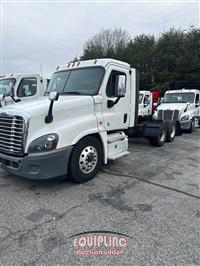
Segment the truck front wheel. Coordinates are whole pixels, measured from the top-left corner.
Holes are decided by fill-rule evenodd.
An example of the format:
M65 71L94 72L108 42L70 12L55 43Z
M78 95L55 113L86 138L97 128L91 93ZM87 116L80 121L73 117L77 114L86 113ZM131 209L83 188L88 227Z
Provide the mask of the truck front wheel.
M158 147L163 146L166 140L167 136L167 129L165 125L163 124L160 129L160 134L156 137L151 137L149 138L149 142L152 146L156 146Z
M169 142L170 142L174 141L176 134L176 122L172 120L168 122L168 126L167 139L165 139Z
M188 131L190 133L192 133L195 127L195 120L194 117L191 121L191 123L190 127Z
M88 181L94 177L97 173L100 168L101 168L103 159L102 148L100 143L98 139L92 136L88 136L90 137L86 137L77 143L73 150L70 161L69 169L70 175L71 180L76 182L79 183L83 183Z

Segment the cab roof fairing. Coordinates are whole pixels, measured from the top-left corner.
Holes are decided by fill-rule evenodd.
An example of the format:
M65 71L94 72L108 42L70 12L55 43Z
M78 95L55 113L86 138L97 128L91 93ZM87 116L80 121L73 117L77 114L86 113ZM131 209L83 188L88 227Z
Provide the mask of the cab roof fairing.
M124 68L132 70L129 64L118 60L112 59L94 59L92 60L78 61L70 63L63 65L58 66L56 70L56 72L62 71L64 70L68 70L82 68L87 67L100 66L105 68L107 65L112 64L120 66Z
M167 94L180 93L195 93L200 92L199 90L195 89L183 89L179 90L172 90L164 92Z

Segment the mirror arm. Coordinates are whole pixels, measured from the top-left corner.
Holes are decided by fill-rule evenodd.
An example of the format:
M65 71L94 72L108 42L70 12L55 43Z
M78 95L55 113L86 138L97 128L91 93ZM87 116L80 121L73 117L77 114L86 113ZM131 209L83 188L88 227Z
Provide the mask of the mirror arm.
M52 113L54 100L51 100L49 108L48 114L45 118L45 123L48 124L52 122L53 121L53 117Z
M121 97L116 97L118 98L114 101L110 100L107 101L107 107L110 108L111 108L118 103Z
M21 102L21 99L15 99L13 95L11 97L14 102L16 103Z

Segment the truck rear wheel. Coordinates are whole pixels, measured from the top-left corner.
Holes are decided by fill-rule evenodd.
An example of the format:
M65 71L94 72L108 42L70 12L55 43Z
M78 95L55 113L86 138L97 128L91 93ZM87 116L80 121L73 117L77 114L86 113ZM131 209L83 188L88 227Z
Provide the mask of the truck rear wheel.
M167 139L165 139L169 142L170 142L174 141L176 134L176 122L172 120L173 121L169 121L167 127L168 128L167 133Z
M92 136L88 136L90 137L86 137L77 143L73 151L71 156L69 168L70 176L71 180L76 182L79 183L83 183L88 181L93 178L101 167L102 165L103 157L101 145L98 139Z
M156 146L158 147L163 146L166 140L167 136L167 129L165 125L163 124L160 129L160 134L156 137L151 137L149 138L149 142L152 146Z

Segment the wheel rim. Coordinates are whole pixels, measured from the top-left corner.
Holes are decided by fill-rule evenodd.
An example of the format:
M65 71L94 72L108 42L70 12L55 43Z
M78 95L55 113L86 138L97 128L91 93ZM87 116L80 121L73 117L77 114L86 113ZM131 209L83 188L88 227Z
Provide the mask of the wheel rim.
M162 128L160 134L160 141L163 142L165 141L165 132Z
M95 168L97 164L98 158L98 154L96 148L92 146L86 146L88 147L84 148L80 155L79 160L79 166L81 171L85 174L87 174L93 171Z
M171 138L174 138L175 134L176 131L175 126L172 126Z

